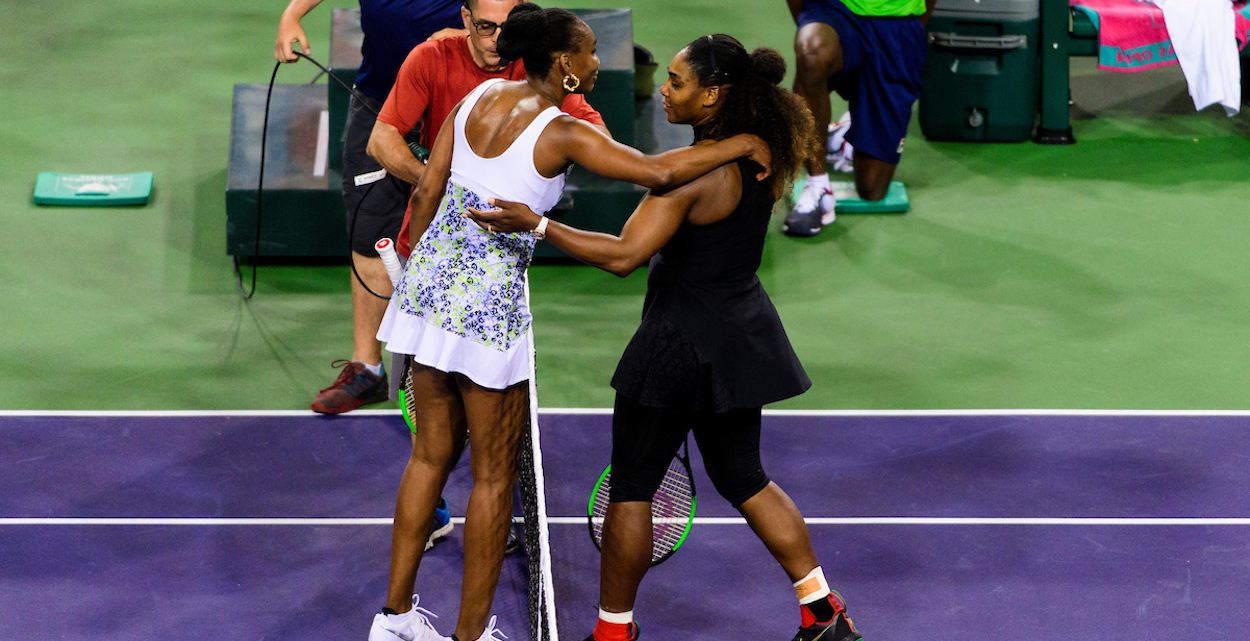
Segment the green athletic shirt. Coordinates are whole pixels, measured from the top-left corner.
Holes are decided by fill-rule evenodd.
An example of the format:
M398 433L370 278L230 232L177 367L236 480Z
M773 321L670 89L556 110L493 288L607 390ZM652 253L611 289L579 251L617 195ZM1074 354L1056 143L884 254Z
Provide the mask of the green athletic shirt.
M857 15L868 17L898 17L916 15L923 15L926 9L925 0L841 0L851 11Z

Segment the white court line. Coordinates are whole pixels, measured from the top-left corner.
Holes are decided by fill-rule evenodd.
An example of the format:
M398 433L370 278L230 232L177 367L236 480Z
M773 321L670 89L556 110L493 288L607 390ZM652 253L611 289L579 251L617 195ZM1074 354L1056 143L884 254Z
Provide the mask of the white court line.
M137 418L168 417L312 417L325 416L308 410L163 410L141 411L102 410L0 410L0 417L133 417ZM350 415L377 416L402 416L402 411L398 409L376 410L357 409ZM331 418L325 420L337 420L338 417Z
M1250 525L1250 518L1162 517L979 517L808 517L803 520L810 525L1114 525L1118 526L1137 525ZM694 525L746 525L745 519L741 517L694 517ZM586 524L586 516L576 517L552 517L548 520L555 525Z
M1250 518L1163 517L876 517L809 517L804 520L809 525L1011 525L1038 526L1061 525L1093 526L1218 526L1223 525L1250 526ZM54 526L102 525L117 526L251 526L392 525L392 518L141 518L0 518L0 526L29 525ZM746 525L745 519L738 517L695 517L695 525ZM549 517L550 524L586 526L587 516ZM464 517L452 517L451 522L464 524Z
M1250 417L1250 410L1128 410L1084 409L972 409L926 410L766 410L762 412L766 416L856 417L1000 416L1132 416L1155 417ZM324 416L308 410L162 410L140 411L108 410L0 410L0 417L264 417L290 417ZM612 408L539 408L540 415L611 415ZM402 416L400 409L360 409L352 411L349 416Z
M1099 409L954 409L950 410L763 410L764 416L857 417L861 416L902 417L965 416L1131 416L1154 417L1213 417L1218 416L1241 417L1250 417L1250 410L1121 410Z
M1250 410L1122 410L1100 409L929 409L868 410L862 409L834 410L802 410L764 409L763 416L850 417L878 417L979 416L1099 416L1200 417L1217 416L1250 417ZM612 408L540 408L540 413L547 415L611 415Z
M326 525L392 525L393 519L387 518L154 518L139 517L135 518L0 518L0 525L48 525L55 526L86 525L133 526L137 525L174 526L226 526L249 525L253 526Z

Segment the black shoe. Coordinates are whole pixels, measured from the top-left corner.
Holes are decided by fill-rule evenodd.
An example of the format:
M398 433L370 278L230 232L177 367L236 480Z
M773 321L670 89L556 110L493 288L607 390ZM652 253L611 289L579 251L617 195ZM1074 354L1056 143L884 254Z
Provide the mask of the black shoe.
M792 641L858 641L863 637L855 631L852 621L846 616L846 610L842 608L829 623L816 623L799 629Z

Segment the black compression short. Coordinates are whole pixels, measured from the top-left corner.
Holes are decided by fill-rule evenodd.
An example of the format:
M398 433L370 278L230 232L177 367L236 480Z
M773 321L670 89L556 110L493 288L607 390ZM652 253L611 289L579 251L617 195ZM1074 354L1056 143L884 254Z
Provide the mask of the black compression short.
M706 470L718 492L736 508L765 488L770 482L760 463L761 408L734 409L724 413L694 412L644 406L617 394L613 418L612 469L610 491L610 502L650 501L661 482L668 466L689 432L693 431Z

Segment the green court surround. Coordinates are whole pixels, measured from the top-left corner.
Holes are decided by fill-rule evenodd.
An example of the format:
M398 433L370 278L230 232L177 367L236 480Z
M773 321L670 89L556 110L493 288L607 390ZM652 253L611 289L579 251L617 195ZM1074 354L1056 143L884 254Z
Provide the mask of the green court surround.
M1227 119L1215 110L1194 114L1177 67L1130 75L1097 72L1089 59L1072 61L1075 145L929 143L914 122L897 178L907 185L912 211L899 216L846 216L812 240L770 235L761 276L815 385L810 392L778 408L1057 408L1246 409L1250 404L1250 115ZM225 248L225 175L233 84L266 82L281 5L228 0L207 4L145 1L0 3L0 22L10 25L0 43L0 295L0 409L298 409L335 378L329 362L350 354L348 270L343 266L261 267L256 298L242 302ZM610 406L608 379L638 320L645 278L640 272L622 280L586 267L540 266L531 271L542 406ZM721 1L633 1L635 40L651 48L663 68L681 45L712 30L732 33L751 46L776 46L792 61L790 16L779 0L727 11ZM118 174L151 170L156 187L146 208L36 208L30 198L39 171ZM305 19L316 58L327 55L330 7L353 4L329 1ZM283 68L280 82L309 82L316 72L309 64ZM560 7L612 7L618 2L560 2Z

